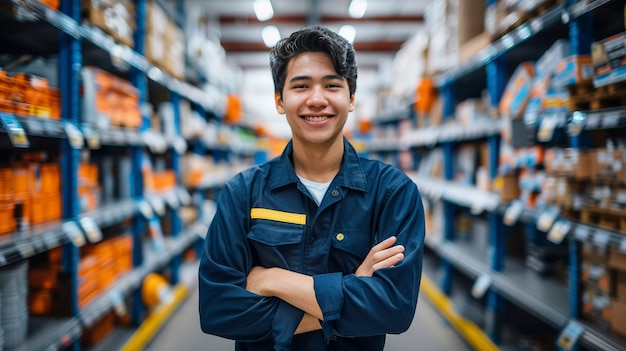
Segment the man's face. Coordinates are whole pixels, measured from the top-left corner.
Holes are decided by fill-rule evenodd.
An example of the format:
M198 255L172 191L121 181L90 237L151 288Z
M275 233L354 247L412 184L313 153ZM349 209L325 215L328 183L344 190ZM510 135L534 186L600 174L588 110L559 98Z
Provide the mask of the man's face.
M354 108L354 95L350 96L347 80L337 74L329 57L326 53L308 52L299 55L291 59L287 66L287 72L282 97L276 92L275 97L276 107L279 114L285 114L292 131L292 136L295 143L307 144L312 145L331 144L342 139L342 131L348 115Z

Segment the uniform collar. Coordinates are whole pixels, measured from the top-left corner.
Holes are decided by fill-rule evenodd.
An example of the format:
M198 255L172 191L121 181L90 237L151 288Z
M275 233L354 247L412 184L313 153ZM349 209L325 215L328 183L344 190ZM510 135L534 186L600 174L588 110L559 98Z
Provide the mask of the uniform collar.
M358 155L356 151L344 136L344 152L342 166L334 181L340 186L362 191L366 191L367 183L365 173L363 169ZM277 166L274 171L270 174L269 184L272 190L293 183L297 183L298 179L291 161L292 157L293 149L292 141L289 141L283 152L277 159Z

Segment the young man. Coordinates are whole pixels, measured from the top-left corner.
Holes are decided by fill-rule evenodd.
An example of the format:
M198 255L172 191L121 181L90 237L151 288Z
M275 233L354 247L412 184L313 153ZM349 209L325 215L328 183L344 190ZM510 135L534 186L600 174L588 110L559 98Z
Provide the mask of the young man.
M398 169L377 161L361 158L342 134L348 114L354 107L357 72L354 49L345 39L330 30L319 27L307 27L280 41L269 54L275 89L276 111L285 115L292 131L292 139L280 157L240 173L227 183L219 196L217 213L208 231L199 270L199 306L201 326L204 332L235 340L237 350L254 351L286 350L311 351L329 350L354 351L383 350L386 333L402 333L410 326L415 312L421 276L424 229L423 207L417 186Z

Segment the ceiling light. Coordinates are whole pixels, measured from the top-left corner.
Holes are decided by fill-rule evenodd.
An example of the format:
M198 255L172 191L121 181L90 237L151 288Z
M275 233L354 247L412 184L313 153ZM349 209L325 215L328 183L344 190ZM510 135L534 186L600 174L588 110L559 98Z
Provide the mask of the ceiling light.
M274 13L271 2L270 0L255 0L253 4L254 11L256 16L259 21L265 21L270 19L273 17Z
M352 44L354 41L356 33L356 30L354 26L350 25L342 25L339 30L339 34L347 40Z
M367 0L352 0L349 6L349 15L353 18L362 18L364 15L366 11L367 7Z
M275 26L265 26L262 31L262 37L265 45L270 48L274 47L276 44L281 38L280 33L277 27Z

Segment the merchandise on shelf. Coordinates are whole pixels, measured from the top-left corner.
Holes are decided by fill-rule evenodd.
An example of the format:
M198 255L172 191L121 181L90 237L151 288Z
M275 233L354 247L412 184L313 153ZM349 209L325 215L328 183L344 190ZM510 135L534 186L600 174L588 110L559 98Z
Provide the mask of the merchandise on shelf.
M592 43L592 55L594 75L595 77L594 82L596 86L604 85L613 82L626 80L626 31L599 41Z
M36 117L40 118L58 120L60 116L60 97L58 89L49 86L47 79L33 75L21 73L15 73L7 74L6 71L0 70L0 112L3 112L25 117Z
M141 123L141 113L139 103L139 91L129 82L115 76L103 70L93 67L84 67L82 71L83 97L82 101L83 109L81 118L83 122L100 129L108 129L112 126L135 128L139 127Z
M173 77L179 79L184 79L185 75L185 37L183 31L175 24L173 20L157 2L153 1L148 1L146 37L145 42L145 54L147 59Z
M135 15L135 6L133 0L82 0L82 5L83 19L86 23L91 24L101 29L118 41L130 47L134 47L133 35L136 28Z
M535 74L534 64L531 62L524 62L518 66L507 83L499 105L500 112L503 116L507 116L512 119L521 117L526 109L526 106L530 98Z

